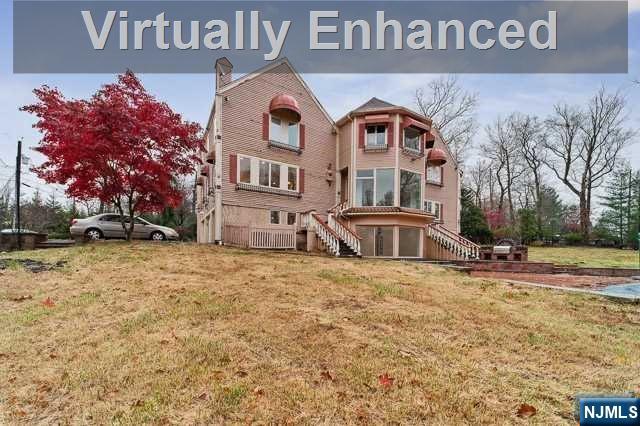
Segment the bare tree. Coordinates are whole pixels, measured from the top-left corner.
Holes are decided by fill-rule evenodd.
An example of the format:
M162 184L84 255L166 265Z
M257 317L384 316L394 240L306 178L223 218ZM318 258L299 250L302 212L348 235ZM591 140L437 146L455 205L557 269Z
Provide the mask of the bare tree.
M545 161L561 182L579 198L580 222L580 230L585 240L589 238L591 226L591 212L593 191L602 185L606 177L615 169L621 152L631 141L636 132L626 128L626 98L619 92L608 94L603 87L590 99L588 106L584 110L564 104L554 106L554 114L546 121L549 137L544 145L549 154L549 159Z
M546 137L543 124L536 116L516 114L511 117L511 124L513 128L513 133L516 143L519 147L521 155L530 177L530 184L525 189L525 194L524 207L529 209L531 198L535 206L538 235L542 235L542 218L543 214L541 201L542 197L541 193L543 185L543 168L546 158L546 151L540 148L544 145L544 141Z
M481 159L475 163L465 175L467 182L467 186L472 192L474 196L474 201L477 206L481 208L483 207L483 203L486 193L489 188L491 171L491 166L489 162Z
M462 164L472 144L472 139L477 128L475 115L478 104L478 95L464 90L459 84L456 76L438 79L429 83L427 90L419 89L415 91L415 102L418 109L423 115L432 119L434 124L439 130L458 163Z
M516 141L514 121L516 116L512 115L506 119L498 118L493 124L486 126L486 131L489 143L483 145L483 155L493 163L493 169L500 192L498 203L498 209L504 210L506 200L509 220L513 222L515 218L515 203L517 192L516 183L520 181L526 170L523 163L520 148Z

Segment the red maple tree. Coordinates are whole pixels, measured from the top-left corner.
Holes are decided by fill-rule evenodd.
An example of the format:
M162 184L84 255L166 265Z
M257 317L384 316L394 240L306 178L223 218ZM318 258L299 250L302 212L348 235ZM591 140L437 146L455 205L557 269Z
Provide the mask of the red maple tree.
M58 89L45 86L33 90L38 102L20 109L35 115L39 119L34 125L43 135L36 149L48 159L33 171L46 182L66 185L66 195L82 200L98 200L116 207L121 217L121 223L129 241L135 225L134 217L136 213L161 211L165 207L178 205L183 195L174 184L176 176L190 174L199 163L198 152L203 146L202 130L199 124L185 121L165 103L158 100L146 91L140 80L129 70L118 77L116 82L105 85L89 99L66 99Z

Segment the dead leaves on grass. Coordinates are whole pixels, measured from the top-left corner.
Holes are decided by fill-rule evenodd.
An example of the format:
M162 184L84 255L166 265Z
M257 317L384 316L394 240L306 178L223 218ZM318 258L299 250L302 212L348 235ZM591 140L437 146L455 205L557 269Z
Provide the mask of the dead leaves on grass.
M534 406L524 403L522 404L521 404L516 413L518 417L525 418L531 417L537 414L537 410Z
M378 377L380 385L384 388L382 389L388 390L393 386L395 378L389 376L388 373L384 373Z
M34 297L31 295L21 295L23 296L19 296L11 298L10 300L14 302L22 302L28 300L30 300Z

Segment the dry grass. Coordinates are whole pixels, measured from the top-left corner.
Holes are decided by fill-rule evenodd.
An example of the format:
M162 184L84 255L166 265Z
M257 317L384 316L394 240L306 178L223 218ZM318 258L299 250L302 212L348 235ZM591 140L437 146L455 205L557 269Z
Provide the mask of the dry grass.
M205 424L262 422L303 424L384 423L488 424L501 423L572 423L572 399L576 392L640 390L640 307L589 296L515 287L415 263L346 260L290 254L254 253L208 246L140 243L112 243L20 254L33 258L70 261L64 269L35 275L14 267L0 274L0 422L15 423L90 423L105 424L174 423ZM522 402L535 406L539 413L529 421L518 418L515 412ZM386 373L395 380L389 388L382 387L378 377ZM56 304L51 308L41 303L49 297Z
M638 268L639 264L638 251L605 248L585 247L529 247L529 260L534 261L550 262L558 264L575 265L585 267L604 267L627 268Z

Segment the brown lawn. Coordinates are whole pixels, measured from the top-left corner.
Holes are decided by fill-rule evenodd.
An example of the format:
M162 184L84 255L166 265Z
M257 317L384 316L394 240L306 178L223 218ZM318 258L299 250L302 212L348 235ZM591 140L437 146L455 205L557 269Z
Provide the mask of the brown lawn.
M110 243L13 255L69 263L60 270L33 274L12 263L0 276L0 423L122 424L288 423L292 424L399 423L473 424L518 423L572 424L573 396L579 392L605 392L640 391L640 306L585 295L518 287L415 263L346 260L290 254L262 253L188 244ZM522 403L533 405L538 413L528 420L515 415Z

